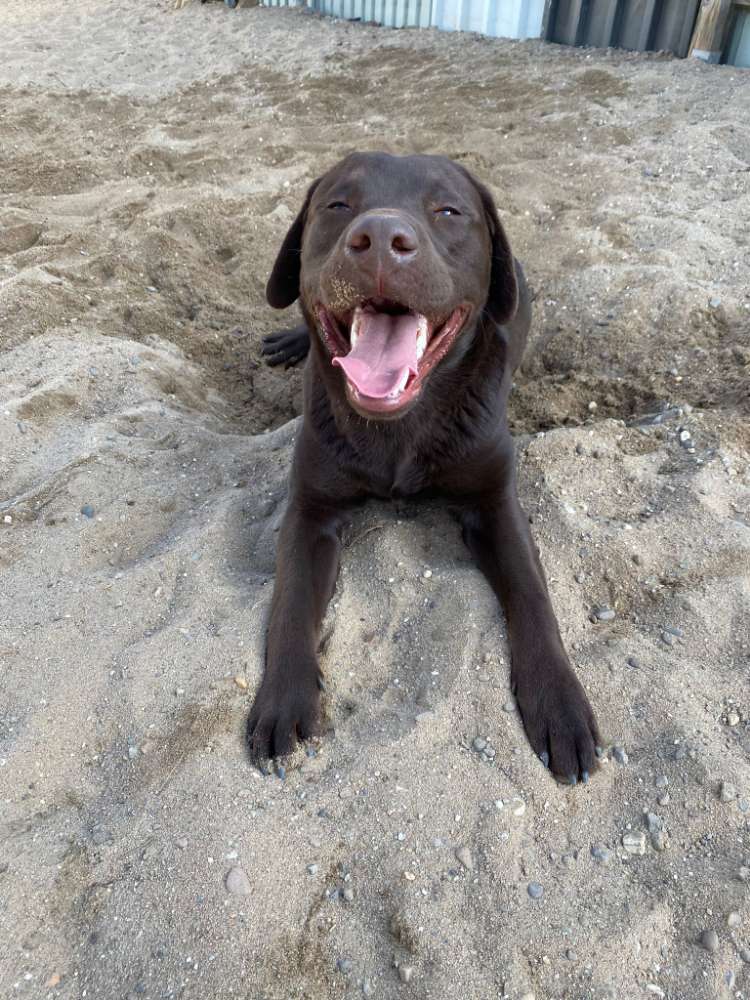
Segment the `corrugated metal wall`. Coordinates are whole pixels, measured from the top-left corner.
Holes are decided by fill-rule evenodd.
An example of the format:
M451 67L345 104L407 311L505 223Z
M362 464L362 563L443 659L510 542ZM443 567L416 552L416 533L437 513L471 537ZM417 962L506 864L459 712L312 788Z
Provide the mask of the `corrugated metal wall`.
M471 31L491 36L523 39L544 36L547 40L572 45L660 51L665 49L683 57L687 54L700 0L550 0L545 9L545 0L261 0L267 6L284 6L305 5L318 12L343 19L358 19L396 28L436 26L441 29Z
M616 47L646 51L670 51L679 56L687 55L700 0L551 0L546 33L547 40L571 45L603 47Z
M750 68L750 11L738 11L736 16L726 54L726 62L741 67Z
M312 0L305 5L318 12L343 19L357 19L374 22L390 27L436 27L446 30L459 30L477 32L491 36L523 39L540 37L546 0ZM295 6L294 0L262 0L266 6Z

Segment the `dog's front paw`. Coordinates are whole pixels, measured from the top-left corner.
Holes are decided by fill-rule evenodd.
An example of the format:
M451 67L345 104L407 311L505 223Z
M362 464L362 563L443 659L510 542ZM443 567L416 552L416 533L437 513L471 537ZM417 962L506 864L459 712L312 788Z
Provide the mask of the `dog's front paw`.
M320 712L320 698L318 673L317 669L305 673L264 679L256 695L247 723L247 741L252 758L259 762L271 757L282 756L293 751L297 740L307 740L317 732Z
M564 656L553 655L543 666L536 665L520 672L514 678L515 694L519 709L530 743L544 764L561 780L574 784L579 780L586 782L597 766L601 742L594 714L581 684Z
M283 364L287 369L297 364L307 356L310 346L310 337L309 332L305 324L301 324L295 327L285 329L263 337L261 351L268 365L273 367Z

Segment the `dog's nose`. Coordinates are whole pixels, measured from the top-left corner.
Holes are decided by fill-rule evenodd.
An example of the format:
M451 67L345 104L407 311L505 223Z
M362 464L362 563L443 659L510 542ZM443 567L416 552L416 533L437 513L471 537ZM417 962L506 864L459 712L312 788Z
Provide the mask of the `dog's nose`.
M369 213L354 221L347 236L346 253L356 258L373 256L381 258L389 254L400 262L414 257L418 251L418 238L414 227L405 220L397 215Z

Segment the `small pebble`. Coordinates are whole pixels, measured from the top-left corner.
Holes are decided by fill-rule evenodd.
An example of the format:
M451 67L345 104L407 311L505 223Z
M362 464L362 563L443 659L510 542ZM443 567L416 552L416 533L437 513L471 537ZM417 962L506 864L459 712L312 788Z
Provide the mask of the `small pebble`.
M725 803L732 801L737 798L737 790L731 783L722 781L720 785L719 794L720 800Z
M750 949L746 948L742 948L739 953L741 960L746 963L750 964Z
M664 793L658 797L657 802L660 806L664 806L668 805L670 801L670 797L669 793Z
M307 865L307 873L313 876L317 874L318 870L318 865L313 863Z
M245 896L251 894L251 886L248 878L242 867L236 866L229 870L225 878L225 884L228 891L233 894Z
M88 518L93 518L95 513L93 506L86 504L81 507L80 512L83 515Z
M665 645L670 646L674 645L675 637L670 633L666 632L662 632L661 638Z
M455 856L457 859L467 870L472 871L474 867L473 857L469 848L465 846L458 848L455 852Z
M646 837L644 832L631 832L623 835L622 840L622 845L628 853L635 855L644 855L646 848Z
M699 941L700 945L707 951L711 953L716 952L719 946L719 940L716 931L707 929L701 933Z
M519 797L513 797L509 804L513 815L519 817L524 815L526 810L526 804L524 800Z
M623 746L614 746L612 752L613 757L617 763L623 766L628 765L629 758Z
M409 983L413 978L414 974L414 970L412 966L400 964L398 971L399 978L402 983Z
M511 699L504 703L502 707L506 713L512 713L516 711L516 701Z
M347 958L341 958L337 960L337 970L343 975L348 976L351 972L353 967L353 963Z
M669 784L667 776L661 775L656 778L655 784L657 788L666 788Z
M431 570L428 569L423 572L423 578L426 579L430 579L433 575Z
M187 838L181 838L175 842L176 846L181 850L185 850L188 846L188 842Z
M480 752L484 751L487 746L487 741L480 737L476 737L473 742L473 748L476 752Z
M351 887L347 886L342 890L342 895L345 901L350 902L354 901L355 895L354 891Z
M668 840L666 832L663 829L654 831L651 835L651 842L654 849L660 852L665 850L668 845Z
M234 677L234 682L236 686L242 690L248 690L248 683L245 677L238 675Z
M731 911L727 917L727 925L731 928L735 928L740 926L742 922L742 918L740 913L736 911Z
M131 760L133 760L138 757L139 753L139 747L135 745L130 745L128 748L128 755Z
M605 622L613 620L616 616L615 611L604 604L603 606L598 606L593 609L593 613L596 619L599 621Z
M578 956L574 950L569 948L566 952L566 958L570 961L577 961Z
M370 998L375 995L375 990L369 980L365 980L362 986L362 991L364 996Z
M648 812L646 815L646 820L649 833L653 833L663 829L663 820L658 815Z
M730 711L727 715L727 726L734 727L738 725L740 721L740 715L735 711Z
M527 891L529 896L533 899L539 899L543 896L544 890L543 886L537 882L530 882L527 887Z
M611 856L611 851L603 845L592 845L591 852L592 857L599 863L607 863Z

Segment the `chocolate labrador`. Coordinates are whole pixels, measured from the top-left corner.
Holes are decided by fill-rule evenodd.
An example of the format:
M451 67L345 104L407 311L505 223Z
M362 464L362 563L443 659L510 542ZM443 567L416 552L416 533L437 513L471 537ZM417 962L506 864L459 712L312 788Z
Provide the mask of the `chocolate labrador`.
M517 497L514 450L505 409L513 373L521 358L530 325L530 297L520 264L514 259L489 191L460 165L440 156L352 153L312 184L279 252L266 289L269 305L285 309L299 298L306 325L266 338L264 350L272 363L293 362L309 354L304 380L304 416L295 451L288 504L278 541L277 570L268 631L265 673L248 720L248 740L255 759L285 754L317 729L322 681L317 655L319 627L337 578L340 551L339 530L346 508L367 497L402 498L440 492L459 510L465 541L501 602L507 618L511 651L511 681L529 741L545 766L566 781L587 780L601 753L594 714L566 655L534 542Z

